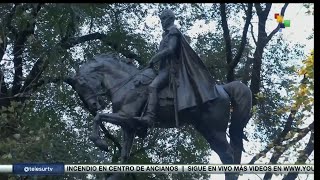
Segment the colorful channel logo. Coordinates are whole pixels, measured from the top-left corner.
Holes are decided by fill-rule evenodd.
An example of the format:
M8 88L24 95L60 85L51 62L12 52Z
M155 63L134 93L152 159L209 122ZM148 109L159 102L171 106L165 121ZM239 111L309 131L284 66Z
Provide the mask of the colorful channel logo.
M278 13L277 12L274 16L278 23L279 23L280 27L279 31L280 33L282 29L286 27L290 27L290 20L284 20L283 17L284 16L282 16Z

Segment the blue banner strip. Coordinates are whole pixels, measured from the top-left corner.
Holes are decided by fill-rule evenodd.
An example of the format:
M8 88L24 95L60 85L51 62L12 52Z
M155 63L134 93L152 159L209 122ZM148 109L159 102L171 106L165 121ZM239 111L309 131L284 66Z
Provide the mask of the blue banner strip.
M13 174L26 175L60 175L64 174L64 164L62 163L17 163L13 164Z

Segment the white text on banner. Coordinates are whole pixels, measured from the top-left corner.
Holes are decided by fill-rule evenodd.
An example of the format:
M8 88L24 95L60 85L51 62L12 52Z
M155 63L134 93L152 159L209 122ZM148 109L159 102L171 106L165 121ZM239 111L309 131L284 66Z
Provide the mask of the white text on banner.
M263 174L269 172L271 173L284 174L292 172L296 172L300 174L314 174L314 165L190 165L154 165L156 164L150 165L143 164L139 165L138 164L132 165L118 165L114 164L104 165L97 165L75 164L73 165L65 165L65 173L184 173L203 173L218 174L227 173L256 174Z

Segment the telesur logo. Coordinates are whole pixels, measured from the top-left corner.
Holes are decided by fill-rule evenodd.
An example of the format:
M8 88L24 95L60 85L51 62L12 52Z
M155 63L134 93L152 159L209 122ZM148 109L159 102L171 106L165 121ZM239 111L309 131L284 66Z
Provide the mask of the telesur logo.
M283 16L282 16L278 13L277 12L274 16L278 23L279 23L280 27L279 32L281 32L282 28L289 27L290 27L290 20L283 20Z

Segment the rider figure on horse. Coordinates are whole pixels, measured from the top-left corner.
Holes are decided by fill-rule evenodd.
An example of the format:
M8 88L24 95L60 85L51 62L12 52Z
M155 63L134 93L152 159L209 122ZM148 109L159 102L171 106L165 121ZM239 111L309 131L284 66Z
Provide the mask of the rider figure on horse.
M149 62L149 67L153 67L153 64L159 62L159 70L158 74L149 86L148 89L149 96L148 97L148 105L146 114L141 119L141 121L149 125L154 124L156 113L156 108L158 104L158 92L168 85L169 85L169 79L175 81L176 89L176 94L175 98L177 98L175 105L178 111L188 108L197 106L208 101L216 98L217 96L213 90L214 80L202 61L190 46L182 34L174 24L175 16L171 10L167 9L162 11L160 18L163 30L162 39L160 43L159 50L151 59Z

